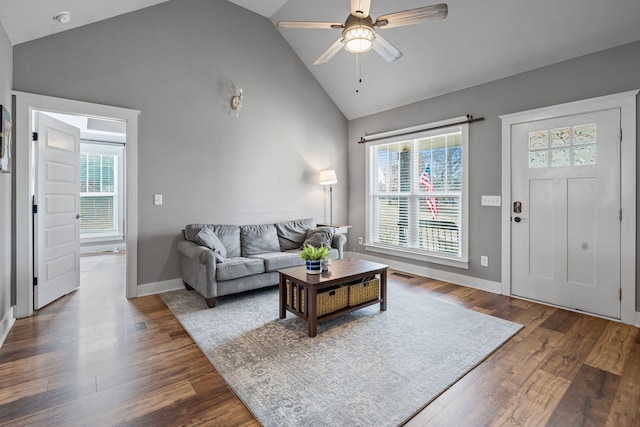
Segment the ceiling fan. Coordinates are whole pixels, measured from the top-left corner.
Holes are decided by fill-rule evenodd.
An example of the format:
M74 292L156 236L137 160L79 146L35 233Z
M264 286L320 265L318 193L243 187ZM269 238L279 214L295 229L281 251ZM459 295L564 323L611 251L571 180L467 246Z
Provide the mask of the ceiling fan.
M329 61L343 47L348 51L354 53L362 53L372 49L380 55L388 62L392 62L401 57L402 53L373 29L375 27L385 29L417 24L438 20L446 18L448 11L447 4L443 3L388 14L380 16L374 21L369 14L371 0L351 0L351 12L344 23L334 22L294 21L278 21L277 28L323 29L343 29L341 37L322 54L313 64L321 65Z

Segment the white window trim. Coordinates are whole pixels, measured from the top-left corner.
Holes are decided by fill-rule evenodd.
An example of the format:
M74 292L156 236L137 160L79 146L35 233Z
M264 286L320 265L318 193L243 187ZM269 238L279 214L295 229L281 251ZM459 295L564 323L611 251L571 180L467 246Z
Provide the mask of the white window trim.
M81 233L81 243L89 243L107 241L115 241L124 239L123 229L124 225L123 217L124 213L124 187L123 183L124 169L124 160L125 146L120 143L97 142L81 139L81 152L101 154L111 154L116 156L117 160L115 164L115 180L116 192L81 192L79 196L116 196L116 203L114 213L114 221L116 224L116 229L113 233L107 234L95 233L97 234L85 233ZM92 147L91 151L82 151L82 145Z
M373 135L367 135L367 138L385 138L375 142L371 142L365 151L365 161L366 207L365 211L366 227L366 239L364 246L366 251L448 266L464 269L469 269L468 252L468 199L469 127L468 123L460 125L453 125L468 120L467 115L442 121L405 128ZM415 131L419 129L446 126L463 128L462 137L462 165L463 169L462 180L461 209L461 230L460 235L461 257L448 257L444 255L425 254L424 252L410 248L404 248L388 247L384 245L372 243L372 227L371 220L372 192L370 179L371 173L371 161L370 157L371 147L384 144L422 138L448 132L447 128L440 128L436 130L417 132ZM410 132L415 132L409 137L405 134Z

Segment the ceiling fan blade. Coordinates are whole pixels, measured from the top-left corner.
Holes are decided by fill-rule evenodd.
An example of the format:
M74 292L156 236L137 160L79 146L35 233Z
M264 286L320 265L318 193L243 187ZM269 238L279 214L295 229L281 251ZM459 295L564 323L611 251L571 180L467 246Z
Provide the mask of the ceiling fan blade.
M356 17L365 18L370 15L370 8L371 0L351 0L351 14Z
M327 49L312 65L321 65L327 62L345 46L346 42L342 36L338 40Z
M394 46L384 38L380 34L376 33L373 43L373 50L377 52L381 56L389 63L394 61L401 57L402 53Z
M284 28L307 29L325 29L344 28L343 24L338 22L327 22L305 21L280 21L276 24L278 28Z
M385 29L403 26L423 23L431 21L440 20L446 18L448 13L448 9L447 4L442 3L429 6L383 15L378 17L374 25Z

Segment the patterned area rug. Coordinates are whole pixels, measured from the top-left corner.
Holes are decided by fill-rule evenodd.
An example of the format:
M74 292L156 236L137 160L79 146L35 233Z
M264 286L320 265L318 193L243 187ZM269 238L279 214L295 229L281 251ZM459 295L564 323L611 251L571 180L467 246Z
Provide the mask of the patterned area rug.
M162 298L215 367L263 426L396 426L406 421L494 351L523 326L432 299L419 289L409 290L389 283L387 312L380 312L378 304L319 325L316 338L308 338L306 323L289 312L284 320L278 319L278 288L274 287L219 299L217 307L208 310L202 297L194 291L174 291L162 294Z

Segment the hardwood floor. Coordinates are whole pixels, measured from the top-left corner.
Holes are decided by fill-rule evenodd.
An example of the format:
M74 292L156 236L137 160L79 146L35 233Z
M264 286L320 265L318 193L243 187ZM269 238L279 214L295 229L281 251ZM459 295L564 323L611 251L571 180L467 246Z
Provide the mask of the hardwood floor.
M0 425L69 425L172 426L177 425L258 426L249 412L225 383L157 295L126 300L125 293L123 254L82 258L82 288L45 307L30 318L17 320L0 351ZM564 426L640 426L640 336L638 328L585 315L424 278L389 274L389 286L405 286L416 292L426 292L434 298L523 324L521 331L408 422L407 426L494 426L503 425Z

